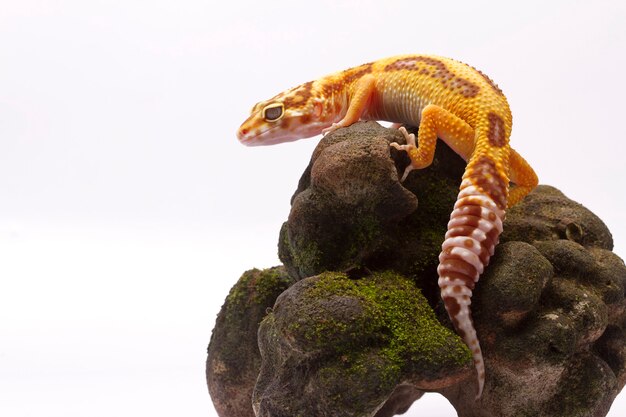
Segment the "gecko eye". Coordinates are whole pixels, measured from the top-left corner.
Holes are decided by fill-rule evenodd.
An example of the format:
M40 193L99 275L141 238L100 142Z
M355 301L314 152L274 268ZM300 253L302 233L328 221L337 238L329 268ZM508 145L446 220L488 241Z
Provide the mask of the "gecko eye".
M263 111L263 115L265 120L269 122L273 122L277 121L283 117L284 113L284 106L281 102L280 104L272 104L267 106Z

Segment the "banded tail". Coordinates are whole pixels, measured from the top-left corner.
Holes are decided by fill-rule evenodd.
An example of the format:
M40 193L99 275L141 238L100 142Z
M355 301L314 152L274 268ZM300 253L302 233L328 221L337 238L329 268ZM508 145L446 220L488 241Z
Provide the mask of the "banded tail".
M503 228L502 223L504 218L508 191L508 179L499 172L495 163L488 153L482 153L478 152L471 160L466 169L455 205L448 224L448 228L439 258L438 274L439 278L438 282L446 309L457 332L471 350L478 378L478 389L477 400L482 394L485 378L485 367L481 349L473 323L470 307L472 292L476 283L493 254Z

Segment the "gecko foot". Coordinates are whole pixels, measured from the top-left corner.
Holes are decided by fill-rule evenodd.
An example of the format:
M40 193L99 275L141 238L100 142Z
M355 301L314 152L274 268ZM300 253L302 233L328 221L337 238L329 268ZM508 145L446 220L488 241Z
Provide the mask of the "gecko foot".
M390 143L390 147L391 146L398 150L407 152L410 157L417 152L416 139L415 134L409 133L403 126L398 129L404 136L407 144L401 145L396 142ZM404 182L408 175L412 170L416 169L411 162L406 168L400 181ZM413 158L410 159L413 160Z
M321 131L322 135L323 136L336 130L342 127L344 127L344 123L343 125L341 121L340 122L334 123L329 127L324 129Z
M403 135L408 145L410 145L414 147L416 147L416 138L415 134L411 133L408 132L404 126L400 126L398 129Z

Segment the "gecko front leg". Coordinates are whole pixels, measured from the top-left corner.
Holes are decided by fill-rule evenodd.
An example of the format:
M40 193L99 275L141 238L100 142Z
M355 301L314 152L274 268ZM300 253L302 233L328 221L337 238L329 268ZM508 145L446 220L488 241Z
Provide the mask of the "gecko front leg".
M358 121L365 110L368 106L372 95L375 91L376 79L372 74L366 74L357 81L354 90L348 99L348 108L346 113L340 121L332 124L331 126L322 130L322 135L325 135L339 128L349 126Z

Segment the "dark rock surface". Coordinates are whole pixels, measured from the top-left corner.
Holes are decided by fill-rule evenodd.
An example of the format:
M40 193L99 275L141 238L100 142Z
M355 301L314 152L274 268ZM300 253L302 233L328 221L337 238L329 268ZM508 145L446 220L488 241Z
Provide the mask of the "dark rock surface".
M500 245L476 288L472 308L487 367L486 387L482 399L475 401L475 377L468 351L453 331L439 299L436 274L437 258L465 163L440 141L432 167L412 173L402 185L397 178L408 162L405 155L388 148L389 141L404 141L400 133L368 121L335 132L321 140L292 200L292 210L280 233L279 253L285 267L246 272L231 291L219 315L209 348L206 379L220 417L254 416L274 417L301 416L351 416L386 417L402 413L427 390L439 392L450 400L460 416L500 417L513 416L604 416L626 380L626 266L612 251L612 237L601 219L551 186L541 186L508 212Z
M258 328L268 309L273 306L276 299L293 281L285 272L282 266L261 271L256 269L245 272L229 293L216 321L208 351L206 370L208 387L215 407L220 416L254 417L251 400L254 387L261 364L257 341Z
M414 172L402 185L398 180L398 172L403 172L408 162L405 152L399 152L389 146L390 142L404 143L404 136L395 129L386 129L373 122L360 122L347 129L340 129L324 138L317 147L292 199L292 208L288 219L281 231L279 243L279 257L291 275L300 279L331 270L345 270L364 266L376 269L391 269L412 276L421 277L425 271L434 271L450 212L458 192L459 179L465 167L465 162L445 146L438 147L434 163L427 169ZM444 159L449 162L439 164Z

